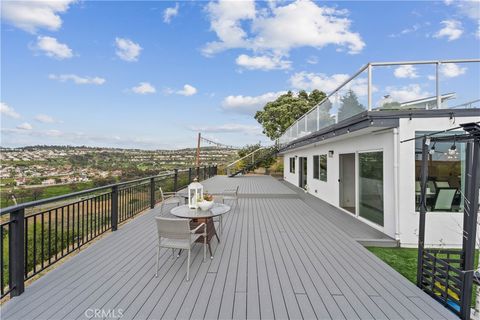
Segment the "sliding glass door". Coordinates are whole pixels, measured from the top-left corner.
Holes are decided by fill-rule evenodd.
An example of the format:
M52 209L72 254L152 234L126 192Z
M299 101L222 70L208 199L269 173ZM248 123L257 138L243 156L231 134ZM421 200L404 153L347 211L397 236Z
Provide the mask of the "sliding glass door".
M384 203L383 180L383 152L379 151L380 152L371 152L359 153L359 179L358 183L359 193L359 216L379 225L384 226Z

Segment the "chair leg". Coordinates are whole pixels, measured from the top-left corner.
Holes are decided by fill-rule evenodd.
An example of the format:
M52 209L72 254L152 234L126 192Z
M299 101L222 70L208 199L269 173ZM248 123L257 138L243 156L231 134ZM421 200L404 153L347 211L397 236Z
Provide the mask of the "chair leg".
M175 258L175 251L172 247L171 251L172 249L172 260L176 259Z
M190 260L191 251L189 248L188 252L187 265L187 272L186 281L189 281L189 276Z
M160 246L157 246L157 253L156 264L156 268L155 277L158 277L158 272L159 262Z

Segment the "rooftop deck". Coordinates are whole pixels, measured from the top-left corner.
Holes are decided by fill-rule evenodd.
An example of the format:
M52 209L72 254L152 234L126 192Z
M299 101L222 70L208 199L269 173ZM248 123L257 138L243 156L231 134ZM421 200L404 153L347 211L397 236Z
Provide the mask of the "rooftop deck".
M23 294L6 303L2 308L2 319L86 319L86 310L93 309L114 310L123 314L122 319L248 318L253 319L293 318L352 319L457 319L454 315L369 252L352 237L335 225L335 220L319 213L327 206L316 209L313 200L300 197L295 190L270 177L215 177L204 182L205 188L213 194L229 187L239 185L241 195L239 206L225 216L221 243L213 242L214 258L203 263L201 245L196 246L192 254L191 281L185 282L185 253L173 261L168 250L162 250L159 277L154 277L156 233L152 218L160 213L158 208L148 211L95 243L30 285Z

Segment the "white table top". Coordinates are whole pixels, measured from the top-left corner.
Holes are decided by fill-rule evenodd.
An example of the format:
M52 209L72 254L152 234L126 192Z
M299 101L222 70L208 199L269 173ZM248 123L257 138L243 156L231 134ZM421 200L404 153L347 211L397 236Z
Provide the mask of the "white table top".
M202 218L210 218L224 214L230 211L231 207L227 205L219 203L215 203L213 207L206 211L202 211L200 208L196 209L190 209L188 205L184 205L175 207L171 209L170 213L175 216L181 218L195 219Z

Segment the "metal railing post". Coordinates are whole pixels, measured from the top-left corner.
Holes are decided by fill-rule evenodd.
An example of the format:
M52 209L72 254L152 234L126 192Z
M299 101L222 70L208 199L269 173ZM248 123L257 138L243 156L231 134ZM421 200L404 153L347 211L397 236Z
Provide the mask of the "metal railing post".
M10 295L12 297L18 296L24 292L24 290L25 250L25 226L24 222L25 214L25 209L20 209L12 212L9 216L12 222L10 226L12 228L11 237L10 266L11 264L10 273L12 289Z
M203 180L206 180L206 166L204 166L203 171Z
M150 180L150 207L152 210L155 206L156 201L155 192L155 181L153 177Z
M192 181L192 169L191 167L187 170L189 170L188 173L188 183L189 185Z
M177 192L178 186L178 169L174 169L174 190L172 191Z
M439 74L440 62L437 62L436 65L436 73L435 78L436 84L435 82L436 88L436 99L437 109L440 109L441 107L441 97L439 79ZM428 106L427 107L428 109Z
M113 186L112 189L111 208L111 225L112 231L116 231L118 228L118 186Z
M369 63L367 68L368 72L368 111L371 111L372 109L372 65Z
M198 165L196 168L196 176L197 180L200 180L200 168Z

